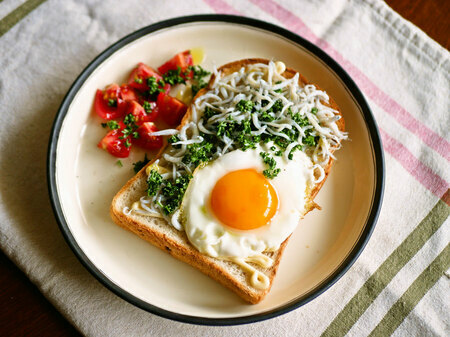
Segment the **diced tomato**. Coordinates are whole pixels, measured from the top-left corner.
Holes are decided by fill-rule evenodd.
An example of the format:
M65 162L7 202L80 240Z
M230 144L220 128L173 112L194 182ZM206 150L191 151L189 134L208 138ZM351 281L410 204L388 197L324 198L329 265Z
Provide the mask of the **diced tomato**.
M131 73L128 80L128 85L133 88L140 91L145 91L149 89L147 82L148 78L154 76L157 82L162 79L161 75L157 71L143 63L139 63L138 65Z
M165 93L159 93L157 100L157 104L161 117L165 122L171 126L175 126L179 124L187 110L187 106L182 102L176 98L172 97Z
M172 70L177 70L179 66L180 67L182 72L186 70L189 66L193 65L193 59L190 50L186 50L186 51L180 53L176 55L171 59L158 68L158 70L161 74L165 74L167 71Z
M99 89L97 90L95 99L94 104L94 108L97 114L102 118L106 120L109 120L121 118L123 116L122 101L120 94L120 87L116 84L111 84L103 91Z
M98 147L107 151L112 155L116 157L125 158L129 156L131 145L130 137L123 139L118 138L123 136L122 130L124 126L123 123L118 123L122 126L118 129L109 131L103 139L98 143Z
M130 85L122 84L120 88L120 98L124 101L134 101L138 100L138 96L134 89L129 86Z
M125 84L123 84L120 88L118 95L119 98L118 103L118 107L121 112L123 117L126 113L127 106L129 101L134 101L138 100L138 96L135 90L129 86Z
M153 136L148 133L159 131L155 124L151 122L146 122L141 125L137 130L139 137L136 139L134 139L134 144L147 150L156 150L162 147L163 143L163 136Z
M132 114L135 118L135 122L137 125L141 125L146 122L150 122L155 120L158 115L158 108L155 102L144 101L144 106L135 101L128 101L127 104L125 115Z

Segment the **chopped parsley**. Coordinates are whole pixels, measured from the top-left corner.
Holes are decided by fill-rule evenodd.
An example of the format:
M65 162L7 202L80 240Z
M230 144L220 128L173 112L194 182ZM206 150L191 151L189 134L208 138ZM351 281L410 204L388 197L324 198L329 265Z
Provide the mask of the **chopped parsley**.
M293 149L292 149L288 155L288 159L291 160L293 159L293 153L297 150L301 150L302 148L302 146L300 145L295 146Z
M148 114L152 113L153 109L152 104L148 101L144 101L144 102L142 106L147 114Z
M315 146L317 142L316 137L312 136L313 135L309 135L305 137L304 136L303 140L302 140L305 145L311 146Z
M177 135L171 135L173 136L169 137L168 142L172 144L172 143L179 142L180 140L179 136Z
M182 200L190 180L193 176L188 175L184 176L178 177L174 180L168 180L170 179L163 180L163 186L161 190L163 196L166 198L165 205L162 206L162 210L164 214L168 215L174 212L179 206Z
M156 77L152 76L148 78L147 79L147 85L149 89L148 89L147 93L150 98L153 98L154 101L159 93L164 91L164 88L165 84L164 80L157 80Z
M185 78L181 76L181 68L179 67L175 70L170 70L163 74L163 78L164 82L169 84L173 86L174 85L181 83L185 84L186 82Z
M109 107L117 107L117 99L108 99L108 103L107 103Z
M192 81L191 87L193 95L194 96L196 95L198 91L205 87L206 87L207 83L205 79L205 77L209 76L211 73L201 67L202 66L197 65L195 66L189 66L186 70L184 74L186 77L190 76L191 78L191 83Z
M189 175L178 177L175 179L163 179L161 175L155 170L151 170L151 171L147 180L147 195L151 197L156 195L159 191L165 198L164 205L161 203L158 204L164 214L168 215L174 212L179 206L187 188L190 180L192 177Z
M216 114L217 114L217 112L211 108L210 107L206 107L204 111L204 119L207 120Z
M275 118L274 114L267 111L260 111L260 114L259 119L265 122L271 122L275 120Z
M263 162L268 166L268 169L264 170L263 173L267 178L271 179L277 176L281 170L279 169L281 168L276 168L276 161L266 152L260 152L260 156L263 158Z
M182 162L186 164L192 164L197 166L201 163L208 162L212 158L213 152L213 143L208 142L204 141L201 143L187 145L187 154L184 155Z
M282 88L274 90L274 92L278 93L282 93L283 89ZM282 83L282 81L278 81L274 84L278 84Z
M189 66L187 70L187 74L186 75L190 74L192 71L192 78L195 80L199 81L204 79L204 77L209 76L211 73L203 68L199 65L195 65L193 66Z
M254 105L252 101L250 101L242 100L237 103L239 104L236 104L236 109L242 112L247 112L251 113Z
M168 143L171 144L176 143L174 142L179 142L180 140L179 136L177 135L172 135L172 136L168 138ZM179 145L171 145L175 148L181 148L181 145L177 144Z
M123 167L122 161L121 160L117 160L116 164L120 167Z
M155 196L159 189L163 181L163 179L161 175L155 170L151 170L147 180L147 195L150 196Z
M127 114L122 122L125 124L125 128L121 130L122 134L123 135L118 138L121 139L126 139L125 144L126 148L131 146L131 142L130 141L127 137L131 136L136 139L139 138L139 134L136 130L140 127L136 124L136 120L134 115L132 114Z
M118 122L114 120L111 120L106 123L105 124L112 130L120 129L119 128L120 126Z
M143 79L139 77L136 77L134 80L134 82L138 84L142 84L143 83Z
M133 169L135 173L137 173L150 161L147 157L147 154L145 154L144 160L133 163Z
M283 107L283 104L281 99L278 99L271 107L268 111L269 112L277 113L282 111Z

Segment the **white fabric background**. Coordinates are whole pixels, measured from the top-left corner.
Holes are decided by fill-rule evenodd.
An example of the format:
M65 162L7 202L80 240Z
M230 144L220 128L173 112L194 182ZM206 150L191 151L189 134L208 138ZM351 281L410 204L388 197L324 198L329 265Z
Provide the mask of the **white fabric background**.
M145 312L120 299L105 288L84 269L68 247L58 229L48 199L46 176L47 143L51 127L59 105L74 79L94 57L115 41L139 28L167 18L200 13L216 13L209 5L215 1L183 1L179 0L129 1L47 0L0 38L0 173L0 246L63 315L82 333L89 336L307 336L319 336L365 281L430 211L439 199L405 169L405 165L386 152L387 177L384 204L375 232L360 258L344 277L328 291L310 303L281 317L254 324L230 327L207 327L178 323ZM442 137L449 139L450 111L449 53L415 27L401 18L380 1L317 0L313 1L277 0L282 6L291 10L319 37L324 40L413 116ZM367 335L414 280L448 244L450 233L448 220L390 283L349 332L350 336ZM395 332L397 336L443 336L449 333L450 294L448 278L443 277L430 290ZM367 95L378 123L386 134L402 144L417 158L445 181L449 181L448 160L425 144L423 140L378 105ZM242 14L284 26L285 22L279 21L250 1L227 0L227 4ZM0 5L0 20L24 1L5 0Z

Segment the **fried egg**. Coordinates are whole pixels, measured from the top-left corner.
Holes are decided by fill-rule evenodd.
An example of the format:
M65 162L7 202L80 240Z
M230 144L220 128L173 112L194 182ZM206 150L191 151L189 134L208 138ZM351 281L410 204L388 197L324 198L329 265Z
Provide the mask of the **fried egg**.
M281 170L275 178L269 179L262 174L266 167L259 152L266 151L270 144L250 150L237 150L227 153L204 166L197 168L185 194L181 206L181 220L189 240L199 251L212 257L229 258L244 258L257 255L266 251L273 251L279 248L281 244L294 230L307 208L306 192L312 188L314 180L313 164L308 156L302 151L296 151L292 159L273 156Z

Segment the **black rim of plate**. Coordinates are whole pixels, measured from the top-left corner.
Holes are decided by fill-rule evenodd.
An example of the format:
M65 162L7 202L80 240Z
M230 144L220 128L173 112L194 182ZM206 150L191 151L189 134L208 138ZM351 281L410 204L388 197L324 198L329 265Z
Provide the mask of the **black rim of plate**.
M374 229L381 207L384 188L384 159L380 135L373 115L362 93L352 79L340 65L318 47L292 32L272 24L251 18L229 15L192 15L194 16L179 17L159 22L143 28L128 35L109 47L93 60L82 72L75 81L64 98L56 116L49 140L47 164L47 174L49 193L54 213L61 231L68 244L85 268L105 286L118 296L140 308L157 315L174 320L187 323L205 325L234 325L251 323L261 321L281 315L293 310L309 302L324 292L342 277L358 258L368 241ZM220 22L244 25L274 33L303 47L316 56L338 75L360 107L371 138L375 160L375 176L376 180L371 209L360 237L346 258L337 269L316 287L305 294L277 308L262 313L239 317L227 318L214 318L191 316L169 311L146 302L134 296L115 284L93 264L78 245L69 228L67 221L64 216L56 183L56 151L61 127L70 105L76 94L86 80L97 67L110 56L123 47L137 39L153 32L183 24L202 22Z

